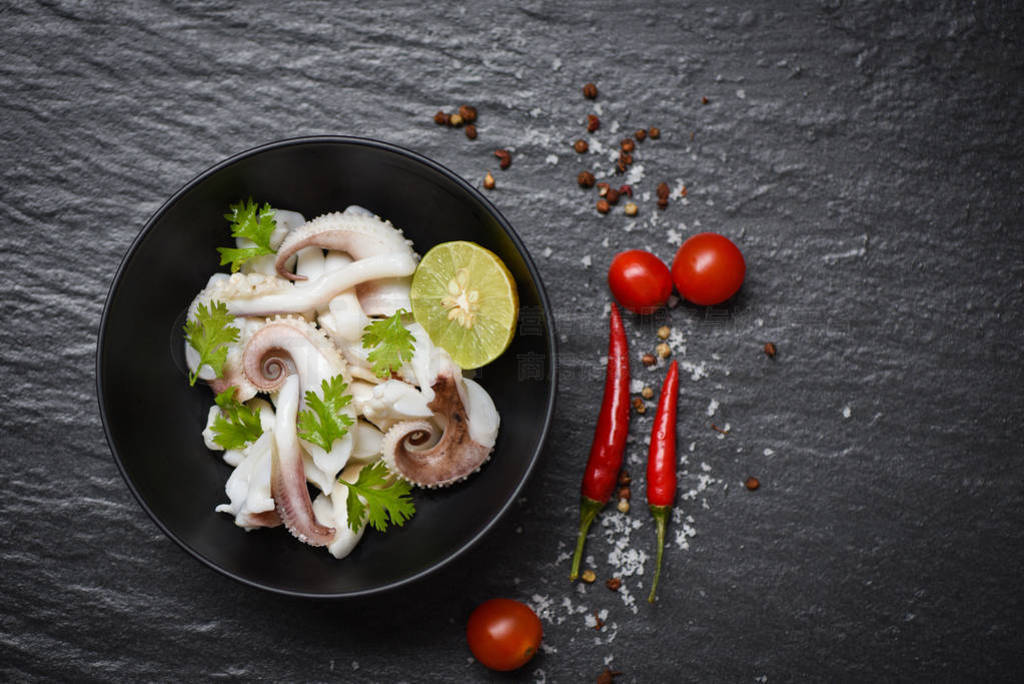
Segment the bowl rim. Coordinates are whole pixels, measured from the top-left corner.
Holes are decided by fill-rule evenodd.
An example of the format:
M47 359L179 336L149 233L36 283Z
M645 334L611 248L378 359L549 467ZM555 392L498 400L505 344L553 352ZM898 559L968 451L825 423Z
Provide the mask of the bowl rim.
M322 599L338 599L362 597L388 592L414 583L440 570L465 554L488 534L506 514L531 477L545 445L554 414L558 380L557 343L551 305L537 267L520 237L510 223L491 201L464 179L443 165L408 148L371 138L342 135L314 135L279 139L244 150L212 165L193 177L172 194L148 219L130 244L113 275L103 307L97 338L95 369L98 409L106 440L115 464L136 501L163 532L168 537L195 559L219 573L248 586L286 596ZM115 445L107 415L103 378L103 350L105 346L111 304L120 287L125 268L160 217L184 195L214 174L244 159L267 151L294 146L323 143L362 146L380 149L406 157L439 173L465 190L494 217L518 250L536 287L541 305L547 319L547 345L550 350L550 384L539 441L530 458L524 475L495 515L474 535L442 560L405 578L377 587L346 592L324 593L291 590L254 581L221 567L171 531L146 503L129 476Z

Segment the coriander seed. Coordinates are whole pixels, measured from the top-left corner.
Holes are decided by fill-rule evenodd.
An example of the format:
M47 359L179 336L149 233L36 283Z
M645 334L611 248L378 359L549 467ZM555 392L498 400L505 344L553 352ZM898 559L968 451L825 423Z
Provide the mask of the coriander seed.
M616 507L619 512L624 513L628 513L630 509L629 501L624 499L620 499Z
M667 326L662 326L657 330L657 335L660 339L664 340L668 338L671 333L671 329Z
M593 583L596 579L596 573L591 569L585 569L581 574L581 580L587 583Z
M632 202L628 202L624 208L624 213L628 216L636 216L638 212L638 206Z
M671 349L668 344L664 343L659 343L656 348L656 352L658 356L664 359L669 357L671 354Z
M652 388L646 385L641 392L641 396L646 399L650 399L654 396L654 392Z
M494 188L496 183L494 178L490 172L487 172L484 178L483 183L483 187L489 190Z

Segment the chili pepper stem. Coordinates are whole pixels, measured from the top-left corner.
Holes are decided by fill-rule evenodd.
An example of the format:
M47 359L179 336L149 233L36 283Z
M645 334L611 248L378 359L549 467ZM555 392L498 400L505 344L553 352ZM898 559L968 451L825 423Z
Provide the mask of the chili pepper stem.
M651 590L648 600L652 604L655 600L655 595L661 571L665 535L668 518L670 510L670 506L663 506L649 505L650 511L656 522L657 528L657 540L658 546L655 571Z
M579 530L576 548L573 558L570 576L570 580L576 580L579 575L579 568L588 530L597 514L603 508L604 503L588 497L584 496L581 499L581 509Z

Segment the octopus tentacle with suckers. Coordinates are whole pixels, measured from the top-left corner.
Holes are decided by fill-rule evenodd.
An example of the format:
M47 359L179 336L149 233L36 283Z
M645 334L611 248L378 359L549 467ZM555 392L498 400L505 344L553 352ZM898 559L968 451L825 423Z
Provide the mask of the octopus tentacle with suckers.
M208 365L198 368L200 355L186 343L186 362L218 394L235 387L234 398L252 408L259 417L263 434L241 448L224 450L224 459L233 469L225 487L230 501L217 507L246 530L282 525L303 543L324 547L338 559L347 555L363 536L367 520L351 526L346 503L361 469L381 460L393 476L421 487L444 487L474 474L490 458L498 434L499 416L489 395L481 386L465 377L446 351L433 345L425 330L407 316L401 321L414 339L412 357L384 377L377 376L361 340L368 323L411 309L408 289L419 258L400 230L364 209L353 207L308 221L295 212L276 210L277 224L270 243L278 252L245 263L238 274L215 274L191 304L187 316L196 317L199 306L223 301L240 334L227 348L225 361L218 374ZM327 449L300 436L299 415L307 409L308 391L323 399L322 383L341 377L353 399L344 409L350 428ZM210 449L223 449L210 438L221 409L213 407L203 434ZM253 246L240 237L238 247Z

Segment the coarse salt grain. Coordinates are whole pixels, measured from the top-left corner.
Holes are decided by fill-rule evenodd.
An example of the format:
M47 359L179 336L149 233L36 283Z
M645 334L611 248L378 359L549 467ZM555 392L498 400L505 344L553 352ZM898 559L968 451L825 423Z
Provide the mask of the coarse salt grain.
M590 267L592 263L592 259L591 255L584 255L586 256L582 257L581 262L582 263L584 267L588 268Z
M709 417L714 416L721 403L712 397L706 410L706 415Z
M765 448L763 451L763 455L766 456L771 456L775 453L773 449L769 448Z
M851 417L852 413L851 407L848 405L843 407L842 412L843 417L847 419Z
M557 165L559 160L558 156L554 154L549 154L545 159L546 163L553 165Z

